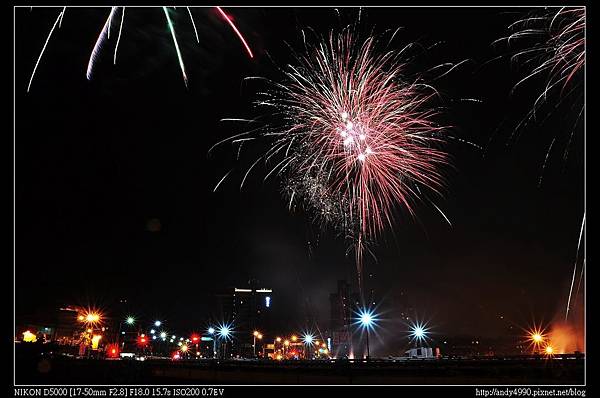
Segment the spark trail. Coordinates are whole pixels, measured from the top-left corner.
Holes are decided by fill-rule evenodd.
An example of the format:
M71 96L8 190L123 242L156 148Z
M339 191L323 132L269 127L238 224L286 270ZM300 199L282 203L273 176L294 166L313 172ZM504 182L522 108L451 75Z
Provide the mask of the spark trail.
M120 25L117 40L115 47L113 60L113 64L115 64L116 66L117 53L122 33L122 31L125 15L125 7L122 7L122 11Z
M174 28L170 17L168 12L167 7L162 7L168 23L169 29L171 33L176 51L177 55L185 86L188 87L188 81L183 60L179 46L177 40Z
M216 7L216 8L223 18L226 20L237 35L240 40L251 58L253 58L253 54L248 44L243 36L236 26L233 22L231 18L223 11L221 7Z
M60 12L49 33L43 46L39 56L36 62L29 81L27 89L27 92L29 92L34 77L38 66L41 59L43 55L54 30L55 30L57 24L59 24L59 21L62 21L62 18L66 9L66 7L65 6L61 12Z
M580 232L577 249L572 279L569 292L567 307L566 305L565 321L567 321L570 309L570 306L573 288L576 273L577 269L577 263L579 255L579 251L583 234L585 222L585 212L582 220ZM582 271L583 273L583 268Z
M91 80L96 62L103 48L105 41L110 39L111 30L117 9L121 8L122 10L117 39L114 50L113 59L113 64L116 64L118 50L122 35L125 15L125 6L121 7L112 7L109 15L104 24L96 41L88 61L86 72L87 79ZM67 7L63 7L51 29L48 35L36 62L27 87L27 92L30 91L31 85L36 72L51 37L57 26L61 27ZM176 36L173 22L166 7L161 7L166 17L170 34L172 36L184 81L186 88L188 85L188 79L180 48ZM215 7L219 13L227 22L238 36L245 48L251 58L253 58L253 54L246 40L233 22L232 18L227 15L220 7ZM199 37L198 32L190 7L185 7L190 18L197 42L199 43Z
M92 75L95 62L98 56L107 35L108 29L111 21L114 16L117 7L112 7L109 15L97 39L89 59L86 74L87 79L91 80Z

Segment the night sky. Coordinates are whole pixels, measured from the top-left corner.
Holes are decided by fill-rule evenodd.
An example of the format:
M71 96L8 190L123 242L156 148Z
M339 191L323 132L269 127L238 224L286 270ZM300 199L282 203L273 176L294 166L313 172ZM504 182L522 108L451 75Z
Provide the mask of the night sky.
M310 221L302 211L290 213L280 195L280 180L263 181L264 169L251 174L242 191L238 188L253 151L236 163L227 144L207 157L207 150L218 141L242 130L242 126L218 121L224 117L257 117L251 103L260 85L242 84L244 76L280 77L276 67L292 61L286 42L301 51L300 29L311 27L320 35L357 21L358 9L306 8L227 8L256 54L250 60L231 28L210 8L193 9L200 40L198 45L186 11L180 7L173 16L190 82L186 90L163 14L159 8L127 8L116 66L112 64L114 36L102 50L91 82L85 76L88 58L109 9L69 8L46 49L29 93L25 92L34 63L60 9L16 8L16 313L18 317L63 303L109 305L124 296L142 317L164 319L171 328L187 330L204 326L215 291L230 286L241 286L254 277L275 290L273 307L283 331L303 327L307 312L317 317L325 328L329 318L329 294L335 291L338 278L357 283L352 251L346 256L347 242ZM450 134L483 146L484 150L452 140L447 146L454 168L445 170L448 181L445 197L435 201L452 222L451 228L431 205L417 205L417 221L400 212L396 224L373 249L378 261L366 260L367 288L373 288L384 318L408 306L438 333L449 335L502 336L510 324L525 326L534 319L550 321L562 311L567 297L583 212L583 125L578 124L566 161L562 158L577 110L572 101L558 107L545 122L525 127L516 141L509 139L517 123L525 117L546 80L537 79L511 94L511 87L527 73L508 59L505 45L492 46L493 41L506 35L508 25L531 10L504 8L382 8L362 10L360 31L365 35L403 27L395 41L398 45L416 41L426 47L442 42L423 54L411 68L424 70L445 62L470 61L433 83L442 96ZM538 182L548 147L557 136L540 187ZM238 169L213 193L216 183L234 165ZM395 335L397 326L382 324L381 337Z

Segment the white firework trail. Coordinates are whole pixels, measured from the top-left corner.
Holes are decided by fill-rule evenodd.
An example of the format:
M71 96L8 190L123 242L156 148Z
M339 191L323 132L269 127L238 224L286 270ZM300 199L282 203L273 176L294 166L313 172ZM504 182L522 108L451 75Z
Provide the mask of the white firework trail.
M30 78L29 83L27 88L27 92L29 92L35 74L40 61L42 57L54 30L55 28L58 23L60 28L60 21L62 21L62 16L63 16L66 9L66 7L65 6L61 12L60 12L49 33L44 44L44 45L36 62Z
M122 12L119 30L117 40L115 47L114 54L113 62L116 66L117 53L121 37L122 33L123 24L125 15L125 7L122 7Z
M538 187L541 187L542 182L544 173L545 170L547 165L548 159L552 150L552 148L556 140L556 136L552 141L550 145L546 154L545 160L544 160L543 164L538 183Z
M219 187L224 180L228 177L233 170L232 168L230 171L226 173L216 185L214 189L213 188L213 192L216 192Z
M569 293L567 306L566 308L565 321L567 320L569 313L572 294L575 277L577 268L577 263L579 251L583 234L585 222L585 212L582 221L580 233L578 243L576 255L572 279Z
M112 7L109 15L100 33L90 56L87 68L86 75L87 79L91 80L92 75L95 62L96 58L97 58L100 51L107 35L109 28L110 22L114 16L117 7Z
M191 8L187 7L186 8L189 14L195 34L198 44L199 42L199 38L195 23L190 9Z
M184 83L187 89L188 81L182 56L177 40L172 22L168 12L167 7L162 7L166 17L167 21L174 43L180 67L182 72Z

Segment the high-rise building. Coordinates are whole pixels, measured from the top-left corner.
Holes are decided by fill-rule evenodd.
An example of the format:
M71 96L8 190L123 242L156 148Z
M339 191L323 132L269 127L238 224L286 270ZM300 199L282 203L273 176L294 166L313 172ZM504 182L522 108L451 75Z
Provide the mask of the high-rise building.
M268 288L260 287L257 280L249 280L247 287L232 287L217 295L217 306L220 310L219 318L218 322L232 325L232 340L228 343L231 348L227 350L227 355L246 357L250 357L254 356L254 340L253 331L259 331L263 332L271 329L270 311L273 304L273 290ZM256 347L256 353L260 351L260 347Z
M339 280L337 286L337 292L330 294L331 318L330 326L333 339L333 344L332 348L334 356L339 357L350 356L353 354L352 333L352 326L354 315L360 305L360 297L358 293L352 293L349 282L343 280Z

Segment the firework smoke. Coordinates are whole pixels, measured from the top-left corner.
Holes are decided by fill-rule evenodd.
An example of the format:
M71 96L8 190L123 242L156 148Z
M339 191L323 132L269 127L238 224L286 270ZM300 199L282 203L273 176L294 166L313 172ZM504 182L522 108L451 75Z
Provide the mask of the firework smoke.
M270 88L261 94L257 105L269 111L271 120L268 126L224 140L237 144L258 139L267 139L270 149L248 169L241 184L262 158L271 167L266 176L277 175L282 178L284 193L291 209L298 202L318 221L333 226L350 241L355 250L359 285L362 291L362 258L367 245L378 237L386 226L392 225L394 212L399 206L414 216L414 202L423 198L417 186L426 187L438 193L444 182L438 167L446 163L448 157L440 149L442 128L433 121L438 111L428 105L437 92L417 79L408 80L401 51L380 50L375 36L359 42L348 29L340 34L333 34L314 45L307 44L304 54L296 56L296 65L288 65L280 82L269 82Z

